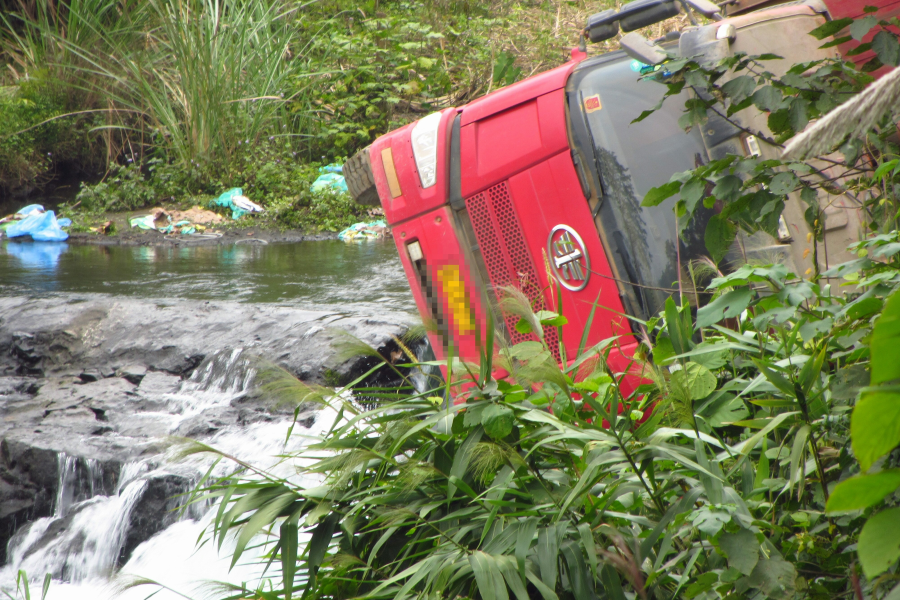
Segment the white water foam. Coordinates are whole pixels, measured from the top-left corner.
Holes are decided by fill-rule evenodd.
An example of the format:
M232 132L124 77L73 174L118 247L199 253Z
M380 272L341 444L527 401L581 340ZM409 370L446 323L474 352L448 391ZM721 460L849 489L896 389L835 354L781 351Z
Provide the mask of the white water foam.
M0 572L0 587L11 590L17 569L25 569L32 580L39 581L47 571L54 576L47 600L142 600L155 591L154 600L211 599L222 596L209 588L210 581L222 581L254 587L263 575L265 566L262 560L264 535L257 536L234 568L230 568L235 539L229 535L220 549L208 537L217 507L213 506L199 519L178 521L137 547L116 578L110 579L115 561L123 545L131 512L146 485L145 477L153 473L147 461L123 466L120 476L120 490L117 496L99 496L69 507L71 526L43 548L28 552L58 519L40 519L16 535L17 544L10 552L10 561ZM320 483L319 477L298 473L298 469L313 461L309 455L284 461L282 455L298 452L329 430L337 413L329 408L318 412L312 429L294 426L293 435L285 442L291 422L259 423L240 429L224 430L207 442L210 446L303 487L312 487ZM166 587L146 586L122 590L116 585L131 577L151 578ZM199 473L205 471L213 459L208 455L201 455L186 461ZM225 475L234 469L234 463L223 461L218 465L216 475Z
M31 576L48 573L54 578L76 582L109 575L123 546L132 510L141 497L146 486L146 480L137 480L128 485L119 496L96 496L88 500L71 505L68 519L64 517L38 520L29 530L10 550L11 559L0 575L0 582L14 579L17 572L22 569ZM55 534L51 539L43 535L55 529ZM43 547L35 547L40 540L44 540Z

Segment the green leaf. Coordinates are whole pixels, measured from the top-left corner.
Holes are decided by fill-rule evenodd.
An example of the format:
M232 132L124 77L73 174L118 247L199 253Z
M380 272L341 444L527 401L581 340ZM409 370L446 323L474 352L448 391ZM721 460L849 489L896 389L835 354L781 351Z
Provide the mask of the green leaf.
M520 574L524 576L525 570L525 561L530 549L539 523L539 519L535 517L530 517L518 528L515 550L515 555Z
M461 480L467 470L475 447L482 438L484 431L483 427L479 426L472 430L460 446L455 455L451 469L450 475ZM448 499L452 499L457 487L452 480L448 483Z
M771 598L791 598L794 593L797 573L793 565L774 553L770 558L760 560L749 577L748 582L750 586L761 590Z
M874 462L900 444L900 394L883 391L865 394L859 401L853 411L851 419L851 438L853 451L864 473L869 470Z
M781 107L783 96L780 90L770 85L767 85L760 88L754 92L751 98L753 102L761 111L770 112L776 110Z
M733 318L739 315L748 307L753 295L752 289L747 288L740 288L728 292L720 296L715 300L707 305L700 308L697 312L697 328L707 327L720 321L725 318Z
M712 195L719 199L727 202L731 202L737 199L740 194L743 183L741 179L734 175L727 175L718 180L712 191Z
M689 311L684 310L688 307L679 309L673 300L670 296L665 302L666 330L672 343L674 350L679 354L683 354L689 351L692 346L691 338L693 334Z
M756 476L754 480L754 489L759 489L765 487L764 482L770 475L770 466L769 459L767 455L767 439L763 439L761 447L760 458L756 468Z
M544 600L559 600L559 599L555 592L542 581L538 575L529 570L526 570L526 577L535 587L542 596Z
M798 381L802 390L805 394L810 395L814 384L819 378L821 374L827 350L827 347L823 347L819 354L813 359L807 360L798 376Z
M683 369L677 371L671 375L671 380L674 391L685 401L692 400L699 400L705 398L716 389L717 382L716 378L709 369L694 362L687 362Z
M297 565L298 531L298 527L296 523L291 521L286 521L281 525L279 538L282 569L282 575L284 594L285 599L290 600L292 596L294 579Z
M809 122L808 111L809 103L806 99L798 97L793 100L790 109L790 118L791 126L795 131L800 132L806 127Z
M790 458L790 469L789 490L792 490L794 485L800 482L800 462L805 452L807 442L810 432L810 425L804 424L798 430L794 437Z
M850 304L842 311L847 318L851 320L866 318L878 312L883 306L883 300L876 297L870 297L855 301Z
M672 357L677 356L671 341L667 336L660 335L657 339L652 351L654 362L658 365L665 365Z
M872 177L877 180L885 176L897 166L900 162L897 158L880 165L875 171Z
M795 398L795 391L792 383L785 377L776 371L770 368L763 362L754 358L750 358L761 372L764 377L784 394L790 398Z
M480 551L475 551L469 557L469 562L475 575L476 580L479 592L483 600L509 600L507 589L501 572L496 562L492 556Z
M308 543L307 550L308 554L307 561L308 566L311 572L304 595L308 594L315 587L315 574L322 563L326 553L331 543L334 532L340 520L341 514L336 512L332 512L320 522L314 531Z
M712 413L707 419L708 423L713 427L721 427L741 420L749 416L749 411L741 398L725 398L727 399L714 408Z
M829 21L809 32L813 36L817 39L821 40L834 35L853 23L855 21L851 18L845 18L836 20Z
M496 556L495 559L502 574L507 584L518 600L530 600L526 587L524 577L517 571L514 560L508 556Z
M719 539L719 546L725 554L729 565L746 575L751 575L759 560L759 541L754 533L746 529L742 529L735 533L723 533Z
M552 311L540 310L535 313L535 316L539 322L543 325L557 327L562 326L568 323L568 321L564 316Z
M780 195L785 195L793 191L799 182L798 178L791 172L783 172L775 175L772 179L769 185L769 189L775 194Z
M593 596L593 591L590 585L592 578L588 576L587 567L585 563L583 554L580 546L572 541L567 541L562 548L562 554L566 563L568 580L574 594L575 600L591 600Z
M704 241L713 261L718 264L727 254L736 237L736 226L720 215L714 215L709 221L706 228Z
M656 206L680 191L682 184L680 181L671 181L661 186L651 188L644 197L640 205L646 207Z
M707 183L704 179L694 178L685 183L681 189L680 198L684 201L688 216L692 215L699 201L704 195Z
M264 527L270 524L279 514L282 510L296 499L294 492L290 491L285 493L281 493L264 504L260 505L249 521L240 528L240 532L238 536L232 558L232 567L236 564L250 540Z
M465 428L469 428L477 426L481 424L482 414L487 407L491 405L483 401L472 405L467 404L464 412L462 413L463 417L463 424Z
M900 487L900 469L892 469L869 475L864 474L853 477L839 483L831 494L826 505L826 511L830 513L846 512L864 509L876 504L895 491Z
M861 19L855 20L850 26L849 32L852 38L860 42L865 36L878 22L878 17L870 15Z
M526 335L532 333L533 329L531 324L527 319L522 318L516 323L515 327L516 331L522 334Z
M900 362L897 358L897 349L900 344L900 294L895 293L889 299L881 316L876 322L872 333L870 345L871 353L871 384L875 385L894 380L900 378Z
M731 98L733 103L737 104L752 94L753 94L756 87L756 79L748 75L743 75L733 78L722 85L722 91Z
M769 129L776 135L782 134L786 132L790 129L790 112L786 109L782 108L771 112L768 117L767 122Z
M491 438L498 440L502 439L511 433L515 422L514 410L502 404L493 404L483 411L481 422L485 430Z
M513 357L519 360L526 361L536 357L544 351L543 345L539 342L535 341L526 341L515 345L511 348L510 353Z
M841 45L851 41L852 37L848 35L846 36L836 37L830 41L824 44L819 47L820 49L824 49Z
M550 589L555 589L558 573L558 566L559 544L557 533L557 528L554 526L548 526L540 529L538 533L538 541L537 548L538 564L540 569L541 579Z
M771 419L767 419L768 423L758 432L748 439L740 446L742 454L748 454L756 445L763 438L771 431L780 426L782 422L791 417L799 414L798 410L779 414Z
M715 584L719 582L719 578L717 573L707 572L699 575L696 581L689 586L685 591L685 598L690 600L704 592L711 590Z
M900 556L900 508L892 508L881 512L870 518L864 525L859 537L858 548L859 559L866 577L871 579L886 571Z

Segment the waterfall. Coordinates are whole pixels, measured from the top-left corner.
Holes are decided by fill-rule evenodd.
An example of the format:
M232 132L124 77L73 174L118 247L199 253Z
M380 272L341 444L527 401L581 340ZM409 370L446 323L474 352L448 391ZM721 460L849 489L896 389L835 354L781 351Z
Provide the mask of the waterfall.
M10 560L4 569L14 574L20 570L26 571L29 575L50 573L53 578L76 582L107 575L111 573L123 544L133 508L140 499L146 486L146 480L132 481L118 496L98 496L72 505L65 516L42 519L30 525L26 533L11 540L9 550Z
M19 530L9 544L7 565L0 569L0 589L14 589L13 581L19 569L25 570L33 581L40 581L47 572L54 577L47 600L142 600L157 589L147 587L118 591L111 583L133 514L147 488L148 480L167 472L153 466L164 463L163 455L151 459L122 465L117 490L111 496L99 495L71 503L64 515L36 520ZM250 548L234 569L230 565L235 540L229 535L220 551L217 544L196 542L208 536L218 505L206 505L193 511L138 546L117 573L154 579L178 592L160 589L153 600L184 600L184 594L196 600L219 597L203 587L210 581L226 581L253 586L265 572L264 547ZM319 485L318 476L298 475L297 467L309 463L311 459L282 460L283 455L299 451L330 428L337 413L328 408L317 413L311 430L295 426L292 436L286 440L290 419L252 424L246 427L223 430L205 442L217 449L240 458L304 487ZM90 471L89 462L61 456L60 484L74 488L68 465L75 463L85 490ZM212 457L200 455L180 464L198 477L212 465ZM217 465L214 475L222 476L232 471L236 465L223 461ZM250 546L258 545L266 539L260 534ZM215 386L223 384L219 374Z
M89 499L103 492L103 471L101 463L95 459L88 459L71 456L64 452L60 452L57 457L59 473L56 498L54 504L54 518L64 518L72 505L80 500Z
M186 416L198 414L208 409L227 405L235 398L245 394L251 389L256 370L253 365L253 357L240 347L216 352L206 357L191 375L189 379L183 381L176 392L167 395L169 405L172 410Z
M59 518L64 517L72 503L76 481L77 471L77 457L69 456L64 452L58 453L58 462L59 478L56 501L54 507L54 517Z

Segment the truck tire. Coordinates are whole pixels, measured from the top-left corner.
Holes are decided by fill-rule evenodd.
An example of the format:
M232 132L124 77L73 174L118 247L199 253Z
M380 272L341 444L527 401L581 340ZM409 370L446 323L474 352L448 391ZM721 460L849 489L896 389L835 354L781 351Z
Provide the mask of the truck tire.
M372 170L368 147L357 153L347 160L343 167L343 174L350 194L358 204L372 206L380 206L380 201L377 191Z

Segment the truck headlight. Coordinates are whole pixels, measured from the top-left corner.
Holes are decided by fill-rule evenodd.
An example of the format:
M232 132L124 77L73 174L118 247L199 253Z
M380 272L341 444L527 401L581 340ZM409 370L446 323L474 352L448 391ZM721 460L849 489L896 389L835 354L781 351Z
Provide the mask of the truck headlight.
M442 114L438 112L429 115L418 121L413 128L411 136L411 142L414 156L422 187L427 188L436 184L438 131Z

